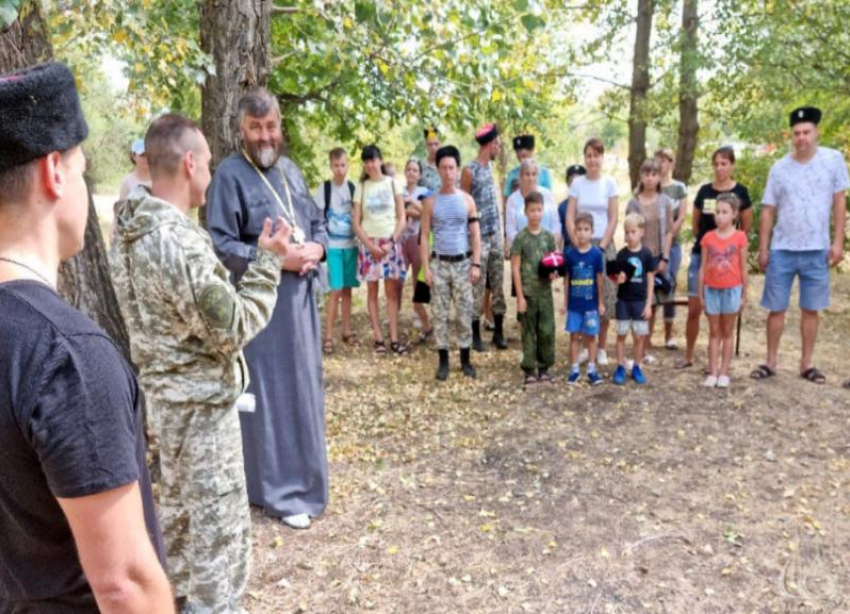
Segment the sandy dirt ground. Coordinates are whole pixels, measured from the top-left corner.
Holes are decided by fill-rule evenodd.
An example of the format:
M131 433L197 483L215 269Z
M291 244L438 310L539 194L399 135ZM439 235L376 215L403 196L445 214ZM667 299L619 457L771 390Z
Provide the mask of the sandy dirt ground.
M805 614L850 612L850 438L850 393L839 385L849 374L850 276L837 276L833 306L823 317L816 361L829 378L821 387L798 377L799 311L790 311L778 376L767 382L752 382L746 374L763 359L763 312L757 305L762 279L755 277L743 328L741 356L733 362L733 386L727 391L701 388L707 332L704 326L695 368L678 372L671 367L682 351L656 350L661 363L647 368L647 386L566 387L567 336L560 332L555 385L526 391L521 388L519 330L510 324L510 350L474 355L479 377L473 381L461 377L455 352L449 382L435 383L436 355L423 346L402 357L374 357L361 292L355 312L361 347L340 348L325 361L327 431L331 466L331 500L327 512L306 531L294 531L254 509L252 578L245 606L254 614L386 612L390 613ZM681 345L684 309L677 323ZM411 334L408 305L403 322Z

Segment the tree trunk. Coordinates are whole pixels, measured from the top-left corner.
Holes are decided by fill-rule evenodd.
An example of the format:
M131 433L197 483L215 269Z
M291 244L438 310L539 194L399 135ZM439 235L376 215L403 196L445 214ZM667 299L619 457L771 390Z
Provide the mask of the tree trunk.
M698 23L698 0L683 0L682 31L680 66L679 112L680 116L677 156L673 176L686 184L690 182L697 143L699 126L698 119L698 93L697 71L699 62L697 45Z
M106 331L126 358L130 360L128 333L120 311L109 273L106 251L92 197L89 189L89 204L85 234L85 246L83 251L61 265L59 273L59 292L68 302L93 320ZM38 3L34 2L27 11L21 11L26 14L0 33L0 73L10 72L48 60L53 54L47 35L46 26Z
M272 4L271 0L204 0L200 4L200 18L201 48L214 58L216 74L207 78L202 90L202 128L211 148L213 167L235 150L238 141L237 108L239 100L251 87L267 85L270 69L270 19Z
M640 167L646 157L646 132L647 124L645 116L645 103L650 85L649 76L649 57L652 22L654 7L653 0L638 0L637 28L634 48L632 85L630 91L630 104L628 124L629 128L629 159L630 178L632 189L636 186L639 180Z

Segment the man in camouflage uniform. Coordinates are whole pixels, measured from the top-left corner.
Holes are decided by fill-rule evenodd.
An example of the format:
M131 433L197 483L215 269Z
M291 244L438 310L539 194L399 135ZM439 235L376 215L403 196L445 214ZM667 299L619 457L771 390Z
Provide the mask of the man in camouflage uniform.
M455 187L460 160L459 150L452 146L445 146L436 151L436 161L441 179L441 190L424 201L421 220L422 236L433 233L433 252L429 253L429 244L423 241L420 246L425 280L432 289L432 311L439 362L436 378L441 381L447 380L449 368L449 327L452 300L455 304L462 372L473 379L477 375L470 359L472 309L473 305L472 285L480 278L480 242L475 204L469 195Z
M504 315L506 311L504 292L504 243L500 217L498 192L493 174L493 162L497 157L501 148L501 144L498 127L491 123L483 126L476 133L475 138L479 145L479 156L463 169L460 185L461 189L470 194L475 202L480 221L481 257L482 275L474 285L474 308L472 324L473 340L473 348L478 352L484 351L480 333L480 317L483 305L485 290L489 289L491 293L491 305L494 316L494 326L493 343L499 349L507 349L507 344L503 330Z
M286 252L290 229L280 218L278 230L271 236L272 221L267 219L259 242L258 256L235 289L229 281L229 273L216 257L208 234L189 219L188 209L203 205L210 180L210 150L196 124L178 115L166 115L153 122L146 135L146 149L152 176L152 189L138 187L118 211L118 233L110 254L110 264L121 308L130 332L132 357L140 370L139 379L146 394L161 449L161 515L171 579L183 613L242 613L241 598L247 583L250 517L246 491L239 421L236 401L247 385L247 371L240 349L267 325L276 301L281 259Z

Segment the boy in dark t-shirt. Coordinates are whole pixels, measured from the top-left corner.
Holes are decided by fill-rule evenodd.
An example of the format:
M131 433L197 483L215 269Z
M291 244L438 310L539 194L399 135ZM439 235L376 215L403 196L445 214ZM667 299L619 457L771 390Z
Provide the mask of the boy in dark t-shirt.
M19 614L109 614L128 612L174 613L174 603L162 565L164 555L147 473L140 405L141 394L129 366L109 338L90 320L67 304L56 292L59 263L82 250L88 203L84 173L85 161L80 144L88 134L71 72L64 65L52 62L0 77L0 253L0 473L0 612Z
M645 221L642 215L633 213L626 216L624 223L626 246L618 252L616 261L621 269L617 276L618 290L616 312L618 323L617 354L618 366L612 378L613 383L620 385L626 384L625 344L627 334L632 330L634 345L634 363L631 374L632 379L638 384L645 384L646 380L641 367L644 351L645 341L649 333L648 320L651 315L652 293L654 287L655 263L651 251L642 245Z

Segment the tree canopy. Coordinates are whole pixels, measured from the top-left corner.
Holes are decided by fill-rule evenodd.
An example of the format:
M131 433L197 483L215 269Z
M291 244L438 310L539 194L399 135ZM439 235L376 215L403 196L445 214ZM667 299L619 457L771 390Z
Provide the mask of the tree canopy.
M497 120L509 131L534 130L546 145L563 139L552 126L553 118L593 118L598 131L607 125L607 137L621 137L612 127L638 116L647 126L646 146L675 145L680 123L681 72L687 67L696 70L700 120L697 174L705 172L705 151L722 142L747 143L771 151L786 138L786 112L797 103L819 104L826 110L822 130L825 141L843 148L850 146L850 106L840 94L850 90L847 22L850 6L841 1L785 0L718 0L698 6L699 36L694 53L684 57L681 15L687 0L657 0L651 3L653 13L646 96L629 110L635 88L627 82L635 33L636 6L614 0L585 4L540 0L342 0L338 2L295 0L285 6L272 4L270 87L284 104L286 137L294 157L314 158L317 135L354 148L400 128L413 139L422 126L433 123L445 130L465 131L485 119ZM192 0L82 0L48 4L46 12L55 55L89 71L104 54L122 60L130 91L118 103L119 110L144 121L165 108L200 115L200 86L215 70L214 60L200 49L198 3ZM0 20L7 21L36 0L0 0ZM563 129L575 133L575 123Z

